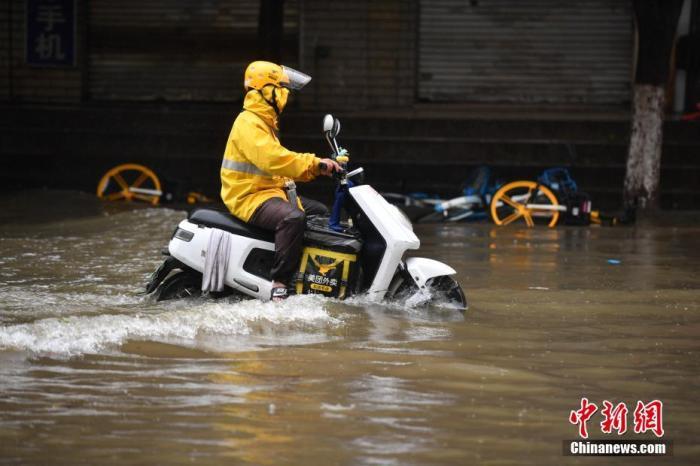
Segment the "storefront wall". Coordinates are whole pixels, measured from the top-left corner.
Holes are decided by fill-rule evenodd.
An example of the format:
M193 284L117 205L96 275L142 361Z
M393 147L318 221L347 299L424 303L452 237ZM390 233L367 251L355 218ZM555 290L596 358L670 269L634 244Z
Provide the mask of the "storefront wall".
M284 6L283 62L306 71L315 78L298 98L297 104L301 109L336 108L355 110L405 108L421 102L457 103L582 104L597 106L628 105L633 55L633 24L628 0L587 0L583 2L491 0L403 0L335 2L320 0L286 0ZM53 102L108 101L166 101L233 102L241 99L241 76L246 63L256 58L259 0L218 0L210 3L191 0L155 0L145 3L140 1L76 0L76 62L71 66L38 67L26 64L26 6L39 0L11 0L0 16L9 31L0 38L0 98L16 101Z
M34 0L8 0L3 6L0 15L0 71L0 98L7 101L18 102L34 102L53 103L80 102L83 96L84 40L85 14L80 1L76 0L71 12L63 8L69 2L45 3ZM70 25L61 37L57 31L61 25ZM33 35L27 31L35 31L38 26L46 30ZM66 47L69 38L75 45L69 52ZM33 14L26 13L31 4ZM71 58L62 61L61 57Z
M259 0L220 0L213 2L202 2L190 0L155 0L145 3L139 0L124 0L117 2L106 0L90 0L89 5L90 20L89 97L93 100L229 101L241 99L244 66L256 55ZM286 0L285 5L285 58L294 59L298 53L298 16L297 1Z

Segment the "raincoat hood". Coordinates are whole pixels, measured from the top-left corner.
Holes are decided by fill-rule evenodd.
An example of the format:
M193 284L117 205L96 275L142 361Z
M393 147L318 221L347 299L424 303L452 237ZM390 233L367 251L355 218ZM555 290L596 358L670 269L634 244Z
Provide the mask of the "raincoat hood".
M278 116L273 108L266 100L271 101L276 95L276 100L278 108L281 113L286 105L289 91L285 89L268 86L260 91L252 90L247 93L244 100L243 108L257 115L267 124L276 130L279 130L279 125ZM275 91L273 94L273 88Z

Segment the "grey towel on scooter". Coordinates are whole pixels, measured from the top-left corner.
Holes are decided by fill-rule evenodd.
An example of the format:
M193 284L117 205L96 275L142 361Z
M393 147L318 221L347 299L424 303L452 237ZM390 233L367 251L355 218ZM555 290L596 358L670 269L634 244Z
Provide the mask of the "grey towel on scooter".
M222 291L224 288L224 281L228 265L230 250L230 234L224 231L212 228L207 249L205 260L202 283L202 292Z

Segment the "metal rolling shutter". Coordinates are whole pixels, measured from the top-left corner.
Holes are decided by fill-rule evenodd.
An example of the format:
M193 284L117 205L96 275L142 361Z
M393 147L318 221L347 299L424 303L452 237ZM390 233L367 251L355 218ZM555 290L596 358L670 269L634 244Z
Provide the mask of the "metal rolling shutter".
M330 109L389 108L413 104L415 97L415 47L417 2L413 0L385 0L381 1L357 0L350 2L331 2L324 0L302 0L302 69L313 76L313 80L299 97L306 108L315 107Z
M633 28L630 2L625 0L591 0L569 1L545 0L421 0L419 44L419 97L423 100L496 103L531 103L617 105L629 102L631 73Z
M235 100L241 97L244 66L256 56L259 0L152 0L145 2L138 0L94 0L89 3L90 31L89 48L90 52L89 85L91 99L99 100L163 100L218 101ZM286 0L283 51L286 63L296 63L298 51L298 10L296 1Z

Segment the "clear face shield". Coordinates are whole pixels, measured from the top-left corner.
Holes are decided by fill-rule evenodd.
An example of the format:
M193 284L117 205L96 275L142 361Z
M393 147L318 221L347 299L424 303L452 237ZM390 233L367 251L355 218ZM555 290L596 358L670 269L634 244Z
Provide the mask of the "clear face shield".
M301 90L304 86L310 82L312 78L304 73L282 65L283 74L283 78L280 83L281 86L294 90ZM285 82L285 78L287 78L288 82Z

